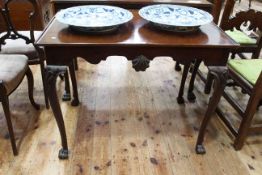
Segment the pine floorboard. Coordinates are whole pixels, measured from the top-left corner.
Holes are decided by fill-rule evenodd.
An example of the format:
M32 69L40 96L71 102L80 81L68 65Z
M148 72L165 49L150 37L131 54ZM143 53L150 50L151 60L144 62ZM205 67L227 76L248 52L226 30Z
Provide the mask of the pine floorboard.
M174 70L174 62L171 58L165 57L155 58L150 64L150 68L145 72L135 72L129 62L123 57L117 57L113 56L97 65L92 65L80 59L77 75L81 105L77 107L72 107L69 102L61 102L62 110L64 117L70 151L69 160L58 160L58 151L61 145L58 129L51 110L45 109L39 67L31 66L35 79L35 100L42 105L38 112L30 105L27 95L26 79L21 85L10 97L10 103L15 133L19 147L19 155L14 157L12 152L2 108L0 112L0 175L40 175L44 174L63 175L83 174L90 175L98 174L113 175L140 175L211 174L228 174L232 175L261 174L262 170L262 154L261 150L262 142L261 135L250 136L241 151L235 151L232 146L232 137L214 114L204 142L208 153L204 155L196 155L194 149L200 123L203 117L209 97L210 96L203 93L204 84L197 78L195 89L197 100L194 104L187 101L184 105L177 104L176 99L181 78L181 73ZM237 123L236 112L222 99L221 106L226 112ZM230 91L242 102L246 103L246 96L235 92L231 87ZM57 85L59 97L61 96L64 88L64 81L58 80ZM256 117L261 120L261 107ZM187 93L188 77L185 91ZM206 69L202 66L202 70Z
M199 127L210 96L203 93L203 84L198 78L195 85L195 92L198 100L194 103L190 103L186 100L185 105L177 105L176 98L181 77L181 72L174 71L174 62L169 58L157 58L150 63L150 67L146 72L138 73L134 71L124 57L111 57L97 65L92 65L80 59L79 64L80 68L77 72L78 88L81 104L77 107L73 107L67 102L61 102L62 111L64 116L70 153L69 160L59 160L57 155L61 144L58 129L51 111L44 108L43 92L39 67L32 66L35 82L35 100L42 106L38 112L30 105L27 95L26 79L21 85L10 97L10 106L15 133L19 147L19 156L13 157L5 120L2 108L0 110L0 175L76 175L80 174L89 175L101 174L110 175L178 175L182 174L209 175L219 174L238 175L260 175L262 171L262 140L261 135L250 136L241 151L235 151L232 146L233 138L221 123L215 113L207 130L205 142L207 152L204 156L195 154L194 149ZM232 122L238 124L239 120L236 113L225 101L221 100L220 107L232 118ZM247 97L231 88L229 91L243 104L247 102ZM241 3L236 3L235 11L248 9L248 0L242 0ZM262 11L261 1L252 0L252 8ZM60 79L57 83L58 93L61 97L65 85ZM261 107L256 117L257 121L261 121L262 113ZM206 70L202 65L201 69ZM187 92L187 85L184 91Z

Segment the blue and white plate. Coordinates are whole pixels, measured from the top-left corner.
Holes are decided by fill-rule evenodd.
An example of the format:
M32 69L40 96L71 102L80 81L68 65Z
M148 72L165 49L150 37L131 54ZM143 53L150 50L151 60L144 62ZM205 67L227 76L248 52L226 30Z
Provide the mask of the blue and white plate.
M56 15L57 20L62 23L67 24L71 27L77 30L79 29L79 31L94 32L99 31L97 32L107 31L111 31L110 29L114 30L115 29L120 25L125 23L129 21L133 18L133 16L131 12L122 8L112 6L100 5L87 5L85 6L78 6L69 8L59 11Z
M166 30L177 31L193 31L199 27L199 26L204 25L209 23L214 20L213 19L212 15L202 10L195 8L185 6L166 4L161 4L157 5L153 5L147 6L139 10L139 14L141 17Z

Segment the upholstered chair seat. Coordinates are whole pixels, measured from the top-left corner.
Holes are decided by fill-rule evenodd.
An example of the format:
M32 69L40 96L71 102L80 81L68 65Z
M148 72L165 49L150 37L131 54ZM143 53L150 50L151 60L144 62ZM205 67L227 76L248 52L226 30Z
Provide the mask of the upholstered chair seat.
M253 38L252 38L246 34L242 31L234 29L235 30L229 30L225 31L227 34L228 35L236 42L240 44L246 45L251 44L256 44L257 42L257 40Z
M262 70L262 59L249 59L245 60L229 60L228 63L228 67L229 67L236 72L246 80L253 85L255 85L260 74Z
M6 90L6 93L9 94L19 85L23 78L28 68L28 59L26 56L22 55L12 55L0 54L0 82L1 80Z

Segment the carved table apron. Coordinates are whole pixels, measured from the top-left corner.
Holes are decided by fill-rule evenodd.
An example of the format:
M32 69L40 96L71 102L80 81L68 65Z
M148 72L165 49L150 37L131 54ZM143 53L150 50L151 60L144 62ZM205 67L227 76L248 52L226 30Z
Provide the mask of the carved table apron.
M235 49L239 46L233 41L221 30L213 23L208 24L200 27L198 31L188 34L167 32L155 28L147 22L139 17L136 10L133 10L134 17L132 21L126 24L121 26L114 33L100 35L76 33L70 30L67 25L59 23L55 18L52 19L40 37L36 42L36 44L45 48L47 65L46 72L46 78L50 103L52 109L61 135L62 143L62 148L59 153L59 158L63 159L68 157L68 149L65 128L62 114L56 92L55 84L57 76L61 74L67 75L67 70L66 66L48 66L51 65L72 65L73 59L80 56L90 63L94 64L98 64L101 60L105 60L108 56L125 56L128 60L132 60L133 66L136 71L143 71L149 66L149 62L157 56L169 56L183 64L187 64L196 59L200 59L207 65L225 65L231 49ZM79 105L75 75L71 74L72 82L75 82L75 86L73 86L73 97L72 105Z

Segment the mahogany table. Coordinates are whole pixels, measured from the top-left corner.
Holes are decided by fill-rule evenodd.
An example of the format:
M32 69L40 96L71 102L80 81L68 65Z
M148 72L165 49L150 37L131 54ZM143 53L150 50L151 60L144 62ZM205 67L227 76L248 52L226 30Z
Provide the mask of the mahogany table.
M137 71L145 71L149 66L149 62L157 56L170 56L176 61L187 64L196 59L201 59L207 65L225 65L230 52L239 46L232 40L218 27L213 23L201 26L198 31L191 33L176 33L164 31L156 28L138 16L137 10L133 10L134 17L132 21L119 27L115 32L107 34L86 34L75 32L69 29L68 26L57 21L55 16L51 21L40 37L36 42L36 45L45 47L47 65L71 65L74 58L81 57L90 63L94 64L98 64L101 60L105 60L108 56L118 55L119 56L125 56L128 60L132 60L133 68ZM48 92L48 98L60 131L62 142L62 148L59 152L59 158L68 158L68 149L65 128L62 114L56 92L56 88L55 84L57 76L66 72L66 66L47 66L46 71L46 76ZM79 105L75 75L72 73L71 75L74 86L72 105ZM183 95L180 91L179 96Z

